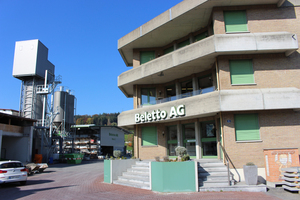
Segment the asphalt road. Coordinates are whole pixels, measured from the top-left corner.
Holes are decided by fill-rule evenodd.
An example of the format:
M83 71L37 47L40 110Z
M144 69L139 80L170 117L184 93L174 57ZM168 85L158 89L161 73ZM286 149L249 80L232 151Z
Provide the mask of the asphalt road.
M0 192L0 200L8 200L17 199L28 200L59 199L67 200L82 199L86 200L93 199L132 199L165 199L229 199L241 199L246 200L250 199L261 200L282 199L287 200L300 199L300 195L294 193L292 194L285 191L275 189L267 193L245 192L205 192L183 193L177 193L173 194L167 193L158 193L150 191L118 185L103 183L103 161L83 161L80 165L56 164L50 165L43 173L35 174L28 177L27 185L21 187L18 183L1 185Z

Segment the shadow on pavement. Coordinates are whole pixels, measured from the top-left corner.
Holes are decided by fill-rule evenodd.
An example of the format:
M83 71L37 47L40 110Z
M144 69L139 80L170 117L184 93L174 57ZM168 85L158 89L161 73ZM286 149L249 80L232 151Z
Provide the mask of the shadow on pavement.
M28 196L36 193L40 191L52 190L62 188L66 188L75 186L76 185L71 185L69 186L53 187L38 189L33 189L27 190L22 188L16 187L12 187L10 186L9 188L5 186L4 188L0 188L0 199L7 200L13 200ZM7 192L5 191L9 189L9 192ZM11 184L6 184L9 185L13 185ZM41 181L37 181L35 182L39 182ZM39 184L41 183L37 183L35 184Z

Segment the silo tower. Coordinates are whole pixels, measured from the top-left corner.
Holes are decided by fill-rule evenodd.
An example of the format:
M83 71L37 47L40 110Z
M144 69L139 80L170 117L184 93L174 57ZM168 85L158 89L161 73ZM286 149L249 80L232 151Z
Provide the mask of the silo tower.
M37 120L34 129L35 129L34 138L34 149L37 154L43 154L43 159L47 161L47 159L52 150L52 139L53 125L53 119L57 111L53 110L54 91L57 84L61 83L61 77L56 78L54 73L55 69L54 65L48 61L48 48L38 40L17 41L15 47L13 70L13 76L21 80L22 82L20 100L20 116Z
M20 103L20 115L23 117L39 120L45 119L45 112L46 102L44 102L47 94L51 94L53 87L53 83L57 84L58 82L55 83L55 75L54 73L55 67L52 63L48 61L48 48L37 39L35 40L20 41L16 42L15 49L13 69L13 76L21 80L22 82L21 88Z

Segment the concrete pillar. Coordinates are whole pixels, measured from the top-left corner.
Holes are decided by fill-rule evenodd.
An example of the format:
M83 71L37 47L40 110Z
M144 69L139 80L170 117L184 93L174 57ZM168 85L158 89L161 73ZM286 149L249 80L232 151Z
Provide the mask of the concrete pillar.
M1 159L1 155L2 143L2 138L3 132L4 131L0 130L0 157Z
M135 126L134 137L134 156L137 158L139 158L139 130L138 126Z
M197 92L199 88L198 79L197 77L193 77L192 83L193 85L193 96L197 95Z
M182 131L182 125L181 124L177 124L177 138L178 144L176 145L181 146L183 146L183 142Z
M202 151L201 136L200 122L195 122L195 132L196 148L196 159L201 159L202 157Z
M177 99L180 99L181 91L181 85L178 81L175 85L176 87L176 93Z

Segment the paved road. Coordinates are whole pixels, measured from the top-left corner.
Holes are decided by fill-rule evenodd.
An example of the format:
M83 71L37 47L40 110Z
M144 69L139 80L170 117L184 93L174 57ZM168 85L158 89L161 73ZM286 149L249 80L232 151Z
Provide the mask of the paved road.
M0 191L0 200L8 200L17 199L28 200L59 199L67 200L82 199L86 200L93 199L119 199L117 200L126 199L152 199L150 200L159 199L210 199L229 199L227 200L238 199L248 200L252 199L259 200L284 199L286 200L290 198L288 197L277 198L275 194L243 192L206 192L184 193L169 194L161 193L156 193L151 191L111 184L103 183L103 161L83 161L83 163L79 165L57 164L51 165L42 173L29 176L26 186L21 186L18 184L9 184L1 186ZM293 196L299 198L298 194L292 194Z

